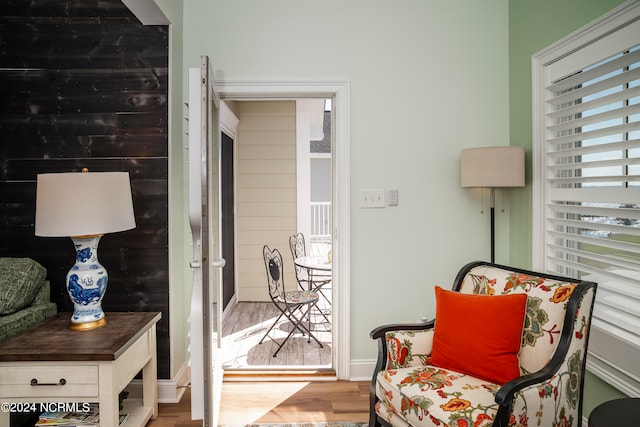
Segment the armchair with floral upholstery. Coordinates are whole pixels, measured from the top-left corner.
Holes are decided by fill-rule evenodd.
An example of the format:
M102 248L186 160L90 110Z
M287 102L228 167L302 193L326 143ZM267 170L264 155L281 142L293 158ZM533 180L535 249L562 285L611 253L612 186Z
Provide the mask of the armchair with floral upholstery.
M373 329L371 338L378 340L378 359L371 386L369 427L384 425L425 427L430 426L580 426L582 421L582 398L587 347L596 283L518 269L485 262L473 262L463 267L456 276L452 292L436 288L436 319L424 323L388 325Z

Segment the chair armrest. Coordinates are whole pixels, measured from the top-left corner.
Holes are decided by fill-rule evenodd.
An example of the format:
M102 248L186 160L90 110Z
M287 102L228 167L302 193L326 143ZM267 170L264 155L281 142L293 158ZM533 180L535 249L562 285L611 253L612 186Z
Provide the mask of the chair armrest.
M433 329L434 324L434 320L423 322L390 324L377 327L370 332L370 337L373 339L377 339L383 337L387 332L400 331L405 331L412 330L417 331L424 330Z
M403 367L407 367L417 364L414 360L416 354L421 363L423 357L431 352L432 339L434 323L434 320L425 322L409 323L391 324L378 327L371 331L370 338L378 340L378 351L377 360L370 386L370 416L369 425L373 427L377 425L375 408L376 400L376 379L379 372L390 368L388 361L388 334L401 335L403 343L402 348L407 348L407 353L402 358L398 358L398 351L403 351L396 345L396 359L394 365L395 368L399 361ZM424 339L426 334L430 335L429 339ZM414 350L422 352L414 354ZM394 341L398 338L394 335ZM412 354L409 354L409 349Z
M538 420L537 425L551 425L548 412L552 414L551 418L557 422L557 414L553 416L561 405L556 405L556 410L542 412L538 408L543 406L543 399L549 399L555 403L562 396L564 401L567 390L563 383L569 380L565 375L556 375L558 367L547 366L541 370L515 379L507 383L497 392L495 400L499 405L498 413L496 414L497 426L509 426L508 421L512 415L516 417L523 416L529 418L531 423L537 417L547 417L544 421Z
M434 320L424 322L392 324L381 326L371 331L370 338L378 340L378 351L376 367L374 375L378 372L384 369L402 367L407 367L420 364L423 364L424 358L431 352L432 338L434 324ZM394 360L389 361L390 351L393 352ZM389 341L393 341L394 347L389 349ZM418 361L414 360L418 357Z
M519 377L506 383L500 388L496 394L495 401L500 405L504 405L511 402L513 399L515 394L525 388L532 385L539 385L552 378L555 373L559 370L564 359L560 360L558 364L553 364L553 358L550 363L542 369L536 372Z
M512 413L518 412L523 413L532 412L532 410L527 411L527 403L534 407L533 402L541 398L540 393L558 389L561 385L561 378L556 375L566 360L557 353L546 366L542 369L533 373L516 378L504 384L497 392L495 398L495 402L500 406L496 415L497 426L507 426ZM521 402L520 408L517 408L516 395Z

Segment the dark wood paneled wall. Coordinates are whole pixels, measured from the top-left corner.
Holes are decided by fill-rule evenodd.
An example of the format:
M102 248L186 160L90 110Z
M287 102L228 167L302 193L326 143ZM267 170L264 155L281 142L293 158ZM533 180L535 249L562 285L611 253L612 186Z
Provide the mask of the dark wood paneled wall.
M79 171L85 166L91 171L129 171L131 179L137 227L133 230L103 236L99 249L99 259L109 272L108 290L103 302L104 311L161 311L164 315L158 327L158 378L169 378L169 354L168 200L168 26L143 26L119 0L1 0L0 5L0 256L32 257L45 266L52 285L52 298L61 312L74 310L65 289L65 276L75 257L72 241L67 238L41 238L34 235L36 177L38 173Z

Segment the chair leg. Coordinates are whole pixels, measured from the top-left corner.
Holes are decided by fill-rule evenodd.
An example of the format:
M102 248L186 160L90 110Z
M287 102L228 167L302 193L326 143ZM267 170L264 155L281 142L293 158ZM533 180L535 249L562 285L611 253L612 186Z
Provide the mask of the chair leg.
M318 284L313 288L314 293L315 292L316 292L322 296L327 303L331 306L331 302L323 292L321 288L330 282L322 282ZM317 310L322 316L327 323L331 324L331 322L327 315L318 305L318 303L315 303L314 306ZM330 314L330 310L329 308L329 312Z
M279 306L277 306L281 312L276 320L262 338L259 342L260 345L267 336L275 343L277 343L274 338L270 338L269 334L278 323L283 316L284 316L291 321L288 314L286 313L286 309L283 309ZM296 330L295 326L283 341L279 345L272 357L276 357L278 353L292 334Z
M314 302L313 307L315 307L314 313L316 311L324 318L326 322L330 324L331 322L330 320L325 313L320 307L319 308L316 302L315 304ZM309 315L309 329L311 329L311 310L308 311Z
M263 341L273 329L277 324L280 320L283 315L285 314L280 307L277 308L279 308L281 312L280 314L276 320L267 331L260 340L258 344L262 344Z
M315 337L311 331L310 327L305 326L303 322L306 316L310 326L309 311L312 306L306 305L306 310L302 310L302 306L298 306L289 311L288 317L290 321L294 324L294 328L298 329L303 335L306 334L308 335L308 341L309 343L312 337L318 344L322 349L323 347L322 343ZM300 318L293 313L297 310L301 311L300 312Z
M300 331L303 335L308 334L308 343L310 343L312 337L322 349L325 346L311 333L310 328L308 328L303 324L304 318L309 313L310 306L307 305L307 311L300 310L302 315L299 319L294 313L294 311L303 308L299 305L300 306L281 308L279 305L278 308L282 312L264 335L259 342L261 345L265 338L269 337L273 342L277 342L268 335L278 323L284 315L293 325L290 332L280 344L272 356L276 357L278 353L284 345L296 330Z
M274 352L273 357L276 357L278 353L290 337L292 336L296 329L303 333L303 336L306 333L308 336L308 342L309 344L312 337L322 349L323 347L322 343L313 335L309 329L305 328L302 322L304 317L299 319L295 316L291 310L287 310L289 311L283 313L289 320L294 326L286 337L279 346L277 350Z

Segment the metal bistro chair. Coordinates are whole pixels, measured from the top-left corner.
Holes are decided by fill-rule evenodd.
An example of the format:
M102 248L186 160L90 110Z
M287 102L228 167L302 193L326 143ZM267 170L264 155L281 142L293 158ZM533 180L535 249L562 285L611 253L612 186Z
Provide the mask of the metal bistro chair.
M260 345L266 337L277 343L269 334L279 322L283 316L291 322L293 326L287 336L279 345L272 357L276 357L279 351L296 330L299 330L303 335L308 334L308 343L313 338L322 349L323 347L322 343L310 332L310 319L308 315L310 308L318 302L319 298L318 294L311 291L299 290L286 292L284 287L283 268L282 256L278 249L271 250L266 244L263 248L263 255L267 276L269 294L272 301L281 313L276 320L259 342ZM308 319L308 327L303 324L305 317ZM295 314L299 311L299 315Z
M330 299L323 293L322 288L327 286L332 280L332 276L330 272L317 271L312 274L306 269L294 263L297 280L301 289L311 290L319 293L330 305ZM290 236L289 240L289 244L292 256L294 260L303 257L307 256L306 250L305 237L301 232Z

